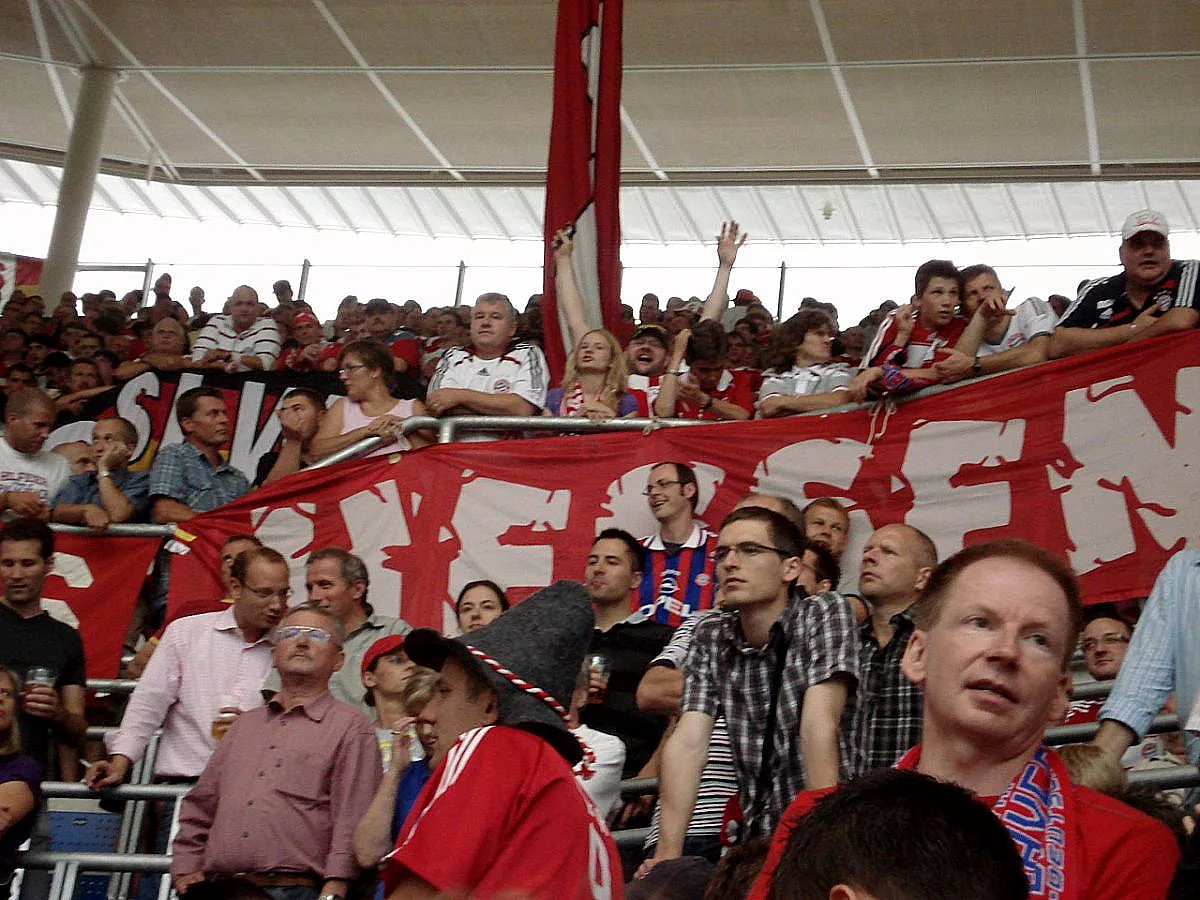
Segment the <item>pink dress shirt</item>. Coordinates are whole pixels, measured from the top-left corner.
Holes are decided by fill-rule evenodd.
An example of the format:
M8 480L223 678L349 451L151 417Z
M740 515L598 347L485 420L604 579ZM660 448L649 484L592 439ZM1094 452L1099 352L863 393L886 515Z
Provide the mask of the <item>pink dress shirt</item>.
M230 607L220 611L188 616L170 623L130 699L119 730L104 736L108 753L124 755L135 761L141 758L155 730L163 728L155 768L156 776L198 778L218 744L211 735L211 726L219 707L234 706L248 710L262 705L261 688L272 668L270 643L264 638L247 644Z

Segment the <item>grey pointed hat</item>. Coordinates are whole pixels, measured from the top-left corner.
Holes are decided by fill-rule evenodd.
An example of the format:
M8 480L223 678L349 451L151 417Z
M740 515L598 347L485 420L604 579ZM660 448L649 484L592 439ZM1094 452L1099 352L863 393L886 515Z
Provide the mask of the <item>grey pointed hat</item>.
M439 670L450 653L482 677L498 696L500 723L531 731L549 742L572 765L580 760L583 748L566 727L565 714L596 623L592 604L582 584L560 580L525 599L485 627L455 638L446 638L430 627L412 631L405 640L405 653L419 665Z

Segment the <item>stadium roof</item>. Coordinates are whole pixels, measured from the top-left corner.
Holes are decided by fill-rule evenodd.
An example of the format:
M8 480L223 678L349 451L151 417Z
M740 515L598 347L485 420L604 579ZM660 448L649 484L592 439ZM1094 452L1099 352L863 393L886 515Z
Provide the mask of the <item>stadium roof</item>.
M785 241L931 240L1111 233L1130 209L1157 205L1181 228L1198 230L1200 161L1200 7L1192 0L1036 0L625 0L624 223L627 241L687 241L709 236L714 222L734 215ZM0 31L0 201L53 203L83 65L100 65L123 70L107 128L97 205L125 211L409 234L520 238L540 235L541 191L549 128L555 6L551 0L223 0L0 0L5 28Z

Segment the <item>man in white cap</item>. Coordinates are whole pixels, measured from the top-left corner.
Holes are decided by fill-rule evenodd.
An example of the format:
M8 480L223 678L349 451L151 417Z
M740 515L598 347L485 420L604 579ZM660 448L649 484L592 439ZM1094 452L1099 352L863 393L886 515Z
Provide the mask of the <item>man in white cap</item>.
M1124 221L1119 256L1124 269L1122 273L1086 283L1060 321L1051 338L1049 357L1056 358L1197 327L1200 317L1200 260L1171 260L1167 220L1162 213L1147 209L1133 213Z
M383 861L384 884L388 898L431 898L453 894L490 897L506 894L574 900L620 900L622 893L621 861L603 819L573 774L572 765L590 756L567 728L567 706L594 627L593 605L581 585L560 581L525 600L485 627L451 640L430 629L418 629L407 636L404 648L412 662L440 671L434 695L419 717L433 728L440 761L406 820L394 849Z

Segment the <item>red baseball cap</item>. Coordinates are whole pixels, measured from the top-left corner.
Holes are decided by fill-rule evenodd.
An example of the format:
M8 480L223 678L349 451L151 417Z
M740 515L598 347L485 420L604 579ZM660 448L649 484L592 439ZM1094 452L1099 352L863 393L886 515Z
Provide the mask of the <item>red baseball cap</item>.
M319 326L321 324L317 317L312 312L304 311L294 315L292 322L293 326L300 324L311 324Z
M404 649L405 637L397 634L384 637L376 641L369 647L364 656L361 667L361 674L370 671L378 659L395 651Z

